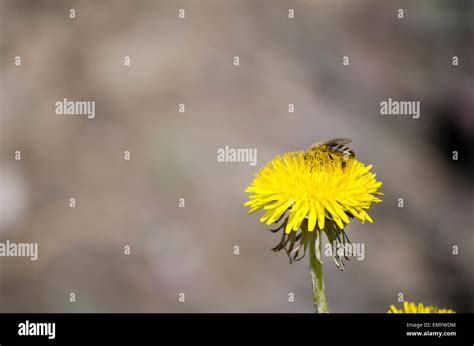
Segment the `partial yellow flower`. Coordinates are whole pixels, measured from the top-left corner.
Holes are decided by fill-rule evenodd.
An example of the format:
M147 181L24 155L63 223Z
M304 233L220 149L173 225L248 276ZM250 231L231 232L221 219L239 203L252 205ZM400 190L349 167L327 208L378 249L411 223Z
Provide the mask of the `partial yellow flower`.
M345 160L342 156L334 155L326 150L316 150L311 152L297 151L277 156L263 167L257 174L253 182L245 191L252 194L244 205L250 207L249 214L261 209L267 210L259 221L265 222L269 225L276 222L288 212L288 218L285 228L286 233L299 230L304 220L307 219L307 229L311 232L316 228L324 230L329 220L333 221L339 229L343 230L353 216L363 221L373 222L372 218L366 212L374 202L382 202L377 196L383 194L377 190L383 184L375 179L375 174L370 171L373 165L366 165L353 158Z
M446 308L441 309L437 307L431 306L425 306L421 303L417 304L419 305L414 304L416 303L404 302L403 307L402 309L398 309L393 305L390 306L390 311L389 309L388 313L455 313L455 311L450 309L444 309Z

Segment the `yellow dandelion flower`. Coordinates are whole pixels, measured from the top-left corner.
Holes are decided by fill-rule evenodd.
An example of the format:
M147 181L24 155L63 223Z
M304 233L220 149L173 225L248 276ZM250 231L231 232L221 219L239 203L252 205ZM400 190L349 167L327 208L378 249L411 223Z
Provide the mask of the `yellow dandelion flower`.
M382 183L375 179L375 174L370 171L373 165L366 165L354 158L347 159L340 155L335 155L321 146L319 150L289 152L282 156L278 155L260 170L251 184L245 191L252 194L244 205L250 207L249 214L261 209L266 211L259 221L270 225L284 219L283 223L276 231L284 227L286 235L301 229L311 232L317 229L325 231L330 241L350 241L343 230L353 217L360 219L362 223L366 221L374 222L367 212L373 202L382 202L377 196L382 195L378 190ZM278 251L284 248L282 245L287 243L292 244L293 235L282 238L282 242L273 250ZM296 241L304 241L305 235L301 235ZM342 263L336 259L337 266L342 267ZM296 248L301 249L304 244ZM293 249L286 253L291 253Z
M282 230L282 236L279 243L272 250L279 251L284 249L290 259L290 264L294 260L299 260L304 257L308 247L310 251L310 264L313 288L313 303L315 312L328 312L322 275L321 244L321 232L325 233L330 243L345 246L350 241L344 230L353 217L359 219L363 224L365 221L374 222L367 212L373 203L381 202L379 189L383 183L376 180L375 175L371 170L372 165L367 165L355 159L355 152L345 145L351 141L343 138L338 138L320 145L314 145L307 151L298 151L286 153L282 156L278 155L260 169L250 186L245 191L251 194L245 205L250 208L249 214L262 209L266 211L259 221L269 224L277 224L277 228L270 230L275 233ZM333 257L339 269L343 269L344 265L340 253L334 253ZM302 249L302 256L298 255Z
M389 309L388 313L455 313L455 311L450 309L444 309L446 308L441 309L437 307L433 306L425 306L421 303L420 302L417 306L415 303L411 302L404 302L403 307L402 309L398 309L393 305L390 306L390 311Z
M333 220L341 230L349 221L349 214L363 221L373 222L371 218L365 211L370 208L372 202L380 202L378 188L383 184L375 180L375 174L370 172L372 165L366 165L354 159L344 160L343 156L335 156L326 151L314 151L309 155L303 151L286 153L282 156L277 156L262 168L246 191L253 194L245 205L251 208L249 214L263 208L267 211L259 221L270 224L278 220L285 212L289 211L289 220L285 228L285 232L297 231L306 217L308 221L308 230L313 231L317 226L321 231L325 228L326 220Z

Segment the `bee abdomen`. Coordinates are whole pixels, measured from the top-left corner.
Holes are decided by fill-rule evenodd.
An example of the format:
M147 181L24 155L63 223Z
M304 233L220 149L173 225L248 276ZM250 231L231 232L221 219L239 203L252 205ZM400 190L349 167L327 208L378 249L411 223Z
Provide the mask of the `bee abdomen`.
M328 147L328 149L334 152L336 152L342 155L351 157L355 157L355 154L353 150L349 147L344 145L338 144L330 144L326 146Z

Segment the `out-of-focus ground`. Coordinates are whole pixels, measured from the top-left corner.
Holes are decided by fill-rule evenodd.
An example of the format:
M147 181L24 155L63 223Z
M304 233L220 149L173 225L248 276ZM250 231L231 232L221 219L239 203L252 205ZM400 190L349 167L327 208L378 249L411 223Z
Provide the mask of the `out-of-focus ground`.
M311 143L337 137L350 137L360 160L373 164L385 191L384 202L370 209L375 224L352 222L346 231L354 242L365 242L365 261L352 260L341 273L329 258L324 266L328 300L332 312L385 312L401 292L407 300L469 312L474 311L472 141L474 130L474 9L472 1L109 1L0 1L1 26L1 118L0 241L39 242L39 260L0 257L0 312L307 312L312 310L307 258L291 267L285 254L270 252L280 236L271 234L255 215L247 215L245 190L258 168L276 154L308 147ZM57 116L54 103L63 99L96 101L96 118ZM421 118L379 115L381 101L389 99L421 101ZM216 150L225 147L258 148L258 165L216 162ZM177 19L180 7L186 10L186 20ZM131 161L123 160L123 151L131 150ZM76 208L68 208L71 196L77 198ZM295 9L295 20L288 19L288 8ZM131 256L122 254L126 244L131 245ZM186 104L186 113L178 113L178 103ZM14 56L21 56L22 66L14 66ZM123 66L124 56L131 56L131 66ZM22 152L22 161L13 160L17 149ZM76 19L69 19L69 8L76 9ZM233 66L233 56L240 56L240 67ZM288 113L288 103L295 103L295 114ZM69 303L69 292L76 293L76 303ZM177 301L180 291L186 294L184 304ZM459 56L459 66L452 66L452 56ZM185 208L178 208L178 198L185 198ZM398 8L404 9L404 19L397 19ZM350 66L343 66L343 55L350 58ZM459 151L459 160L452 161L452 151ZM296 296L293 304L287 300L290 291ZM398 208L398 198L404 198L404 208ZM453 246L459 246L459 255L452 255ZM234 255L234 245L240 246L240 255Z

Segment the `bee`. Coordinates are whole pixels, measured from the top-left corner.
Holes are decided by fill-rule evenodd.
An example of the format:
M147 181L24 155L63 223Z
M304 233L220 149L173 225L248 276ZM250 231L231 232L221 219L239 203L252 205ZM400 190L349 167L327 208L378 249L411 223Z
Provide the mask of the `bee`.
M318 143L314 144L307 150L308 154L316 150L326 150L332 155L336 155L341 156L344 160L342 163L342 167L345 168L346 164L344 161L355 157L355 153L347 144L351 142L351 139L343 138L336 138L328 141L322 144Z

